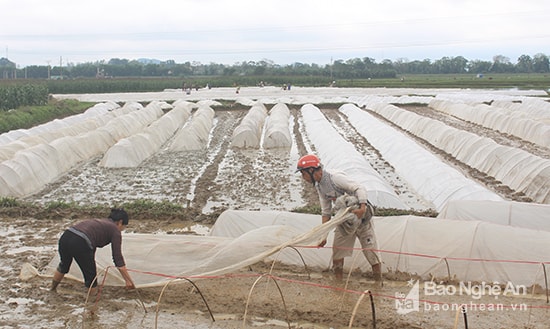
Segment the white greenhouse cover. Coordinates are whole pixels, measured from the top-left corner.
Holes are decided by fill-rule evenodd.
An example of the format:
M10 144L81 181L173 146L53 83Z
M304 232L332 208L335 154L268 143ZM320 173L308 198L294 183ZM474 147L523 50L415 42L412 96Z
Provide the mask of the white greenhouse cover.
M264 122L268 114L265 105L257 101L249 110L241 122L235 129L233 132L231 142L231 146L239 148L259 148Z
M212 107L219 106L223 106L221 105L223 104L218 101L210 99L204 99L197 101L196 105L199 107L201 106Z
M307 104L301 107L302 117L308 137L315 147L315 151L324 167L345 172L353 179L363 185L367 189L369 199L376 207L406 209L407 207L399 198L389 183L384 180L380 174L373 169L363 155L358 152L352 144L345 140L333 127L317 107L311 104Z
M56 119L46 123L27 129L19 129L0 134L0 146L13 142L21 138L34 136L46 133L54 132L65 127L73 125L92 118L100 116L120 107L119 105L109 100L108 102L98 103L93 106L82 113L61 119Z
M433 98L433 96L404 95L395 96L391 95L365 95L367 96L350 97L350 102L357 104L360 108L367 104L377 103L400 104L428 104Z
M530 118L523 112L515 111L484 104L471 105L435 99L428 104L431 108L445 113L469 122L475 123L485 127L518 137L522 139L539 145L545 147L550 148L550 123L541 122L539 118ZM518 115L518 113L523 114L525 115Z
M116 116L115 109L119 108L119 104L110 103L99 103L88 109L83 113L61 119L56 119L49 122L32 128L27 130L22 130L13 131L0 135L0 162L11 158L19 151L34 146L38 144L47 143L59 138L67 136L74 136L100 127L108 121Z
M393 216L389 217L373 217L376 234L383 261L383 271L391 270L417 274L424 278L447 278L448 274L445 262L446 257L452 277L463 281L508 282L529 285L536 283L544 286L542 263L549 265L550 232L525 229L472 220L463 221L411 216ZM282 225L295 227L298 231L307 231L321 224L320 216L316 215L271 211L242 211L228 210L221 214L210 234L214 236L238 237L260 227L268 227L272 225ZM332 246L333 231L328 236L326 248L298 248L308 267L324 269L330 267L332 251L328 246ZM348 270L352 266L371 271L370 267L360 251L361 245L356 240L355 251L351 257L346 258L345 266ZM271 259L280 260L287 264L304 265L294 250L286 249L279 255L274 255Z
M505 108L511 110L511 114L517 115L521 117L526 117L538 120L550 126L550 104L547 100L540 98L528 97L523 97L519 102L515 101L496 100L491 104L501 108Z
M127 267L137 287L157 286L164 285L177 277L187 277L199 279L205 276L220 275L233 272L263 260L291 245L306 245L315 246L339 223L346 218L342 216L338 216L331 221L316 227L306 225L299 229L293 226L277 224L266 226L249 227L248 232L237 237L219 236L201 236L154 234L123 234L123 253ZM124 285L124 281L117 270L113 266L110 245L96 250L96 262L99 275L109 268L108 274L105 281L107 285ZM74 263L66 277L82 281L82 275L78 266ZM52 275L59 262L59 256L55 255L45 270L44 275ZM262 213L251 212L258 215L262 217ZM103 281L103 276L98 279Z
M324 270L330 266L333 229L345 217L337 216L322 226L320 216L316 215L271 211L238 211L228 210L220 215L209 236L168 235L164 234L123 234L123 251L128 268L137 287L164 285L176 277L185 277L199 279L204 276L219 275L233 272L262 260L277 260L290 265L304 266L301 256L309 269ZM445 279L450 276L455 280L477 282L511 282L517 285L544 285L543 264L547 267L550 262L550 232L525 229L478 221L463 221L409 216L373 217L376 234L383 261L383 272L390 270L420 275L423 279ZM110 247L97 249L96 258L99 272L110 266L106 285L125 285L117 270L113 268ZM346 258L345 269L358 268L370 270L358 244L351 257ZM82 281L80 269L75 264L71 267L70 276ZM57 254L50 263L44 275L51 275L58 262ZM328 242L325 248L310 248L326 237Z
M509 201L460 200L456 200L448 202L438 215L438 218L454 219L459 220L475 220L489 222L498 224L537 230L542 230L550 232L550 205Z
M208 105L199 105L199 108L196 110L191 119L185 126L178 130L174 138L168 148L169 151L182 151L197 150L206 148L209 139L211 128L212 130L215 115L215 111Z
M263 148L290 148L292 144L292 141L289 128L290 111L287 105L283 103L277 103L270 109L266 124L263 140Z
M104 153L119 140L139 132L145 127L163 114L162 109L156 106L148 107L144 109L138 103L128 103L128 105L113 111L122 114L110 120L104 125L94 130L84 132L78 135L59 138L49 143L42 143L17 152L13 158L0 163L0 196L24 197L37 192L56 179L80 163L91 159Z
M502 200L500 196L473 181L468 179L459 171L443 162L433 154L399 131L375 118L370 114L354 105L347 104L342 106L338 109L347 116L350 122L362 136L366 138L395 169L416 191L435 206L436 210L440 211L449 200Z
M137 167L146 159L158 151L167 140L172 137L179 127L183 126L191 114L192 107L186 104L182 104L175 107L158 119L153 122L141 132L120 140L107 151L98 166L111 168L122 168ZM162 112L162 103L151 102L147 107L159 108Z
M453 156L458 160L494 178L515 190L523 193L538 203L550 203L550 160L536 156L521 149L498 144L491 139L477 135L473 133L451 127L437 120L432 119L404 110L392 105L378 103L369 105L374 111L414 135L423 139L439 149Z

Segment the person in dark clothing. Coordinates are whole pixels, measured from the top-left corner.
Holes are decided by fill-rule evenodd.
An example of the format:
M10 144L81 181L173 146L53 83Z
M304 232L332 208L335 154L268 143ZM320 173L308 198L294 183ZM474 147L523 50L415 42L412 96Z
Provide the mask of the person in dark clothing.
M108 219L91 219L80 222L69 228L63 233L59 240L59 248L60 262L53 276L51 290L55 291L65 274L68 273L73 260L74 259L80 268L84 278L85 287L96 289L97 283L96 277L97 273L95 258L95 254L96 248L101 248L111 243L112 256L115 265L124 279L127 289L134 289L135 286L128 272L122 252L122 239L121 232L128 224L129 220L128 215L124 209L112 209Z

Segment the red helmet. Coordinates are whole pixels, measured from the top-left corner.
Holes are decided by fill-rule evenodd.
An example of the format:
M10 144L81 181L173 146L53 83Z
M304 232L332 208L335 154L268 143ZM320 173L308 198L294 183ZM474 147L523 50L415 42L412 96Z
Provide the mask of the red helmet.
M303 156L298 160L297 167L297 171L300 171L309 168L317 168L321 167L321 164L319 158L315 155L310 154L308 155Z

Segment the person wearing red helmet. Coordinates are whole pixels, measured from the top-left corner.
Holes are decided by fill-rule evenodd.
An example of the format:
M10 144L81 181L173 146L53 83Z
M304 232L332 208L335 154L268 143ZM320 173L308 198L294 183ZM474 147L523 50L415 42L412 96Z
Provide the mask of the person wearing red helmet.
M382 284L381 265L381 260L377 245L373 224L371 220L374 210L367 198L367 191L362 185L349 178L344 172L327 170L322 167L320 160L316 155L310 154L301 157L298 161L296 172L300 172L304 180L309 183L312 183L318 192L321 208L322 223L326 223L331 219L333 202L340 196L348 195L356 197L359 203L359 207L350 211L362 222L351 232L340 224L335 231L333 245L333 269L336 280L341 281L343 278L344 257L351 256L356 237L358 238L362 246L364 255L372 267L373 274L375 279L380 285ZM327 243L324 239L319 245L322 247Z
M308 178L308 179L304 178L307 181L315 185L315 180L313 175L317 170L321 168L320 160L316 155L310 154L301 157L298 161L297 168L296 172L301 172L303 178L306 173Z

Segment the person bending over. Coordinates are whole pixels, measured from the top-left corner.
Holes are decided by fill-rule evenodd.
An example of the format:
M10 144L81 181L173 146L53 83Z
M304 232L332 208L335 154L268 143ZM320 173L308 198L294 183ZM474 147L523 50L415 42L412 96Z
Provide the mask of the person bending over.
M91 219L82 221L68 228L59 239L58 248L60 259L59 265L54 273L51 287L51 291L55 291L65 274L69 272L73 259L74 259L80 268L84 278L85 287L93 289L94 294L97 289L97 282L96 278L97 272L95 260L95 256L96 248L101 248L111 243L112 256L114 263L125 281L126 289L134 289L135 287L131 277L128 272L122 252L122 237L121 233L128 224L129 220L126 210L116 208L111 210L109 217L106 219Z

